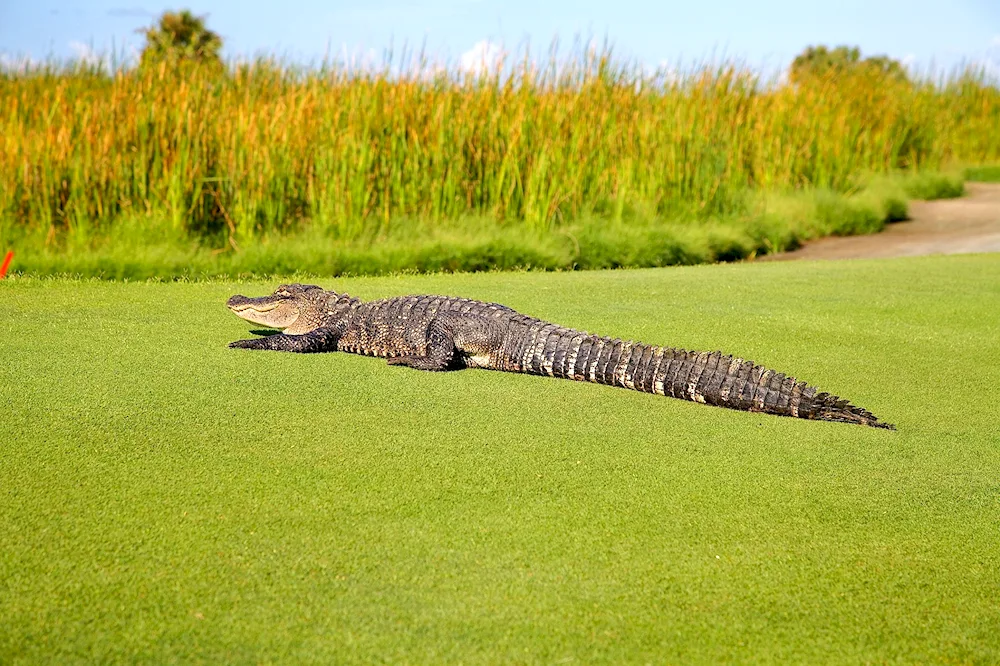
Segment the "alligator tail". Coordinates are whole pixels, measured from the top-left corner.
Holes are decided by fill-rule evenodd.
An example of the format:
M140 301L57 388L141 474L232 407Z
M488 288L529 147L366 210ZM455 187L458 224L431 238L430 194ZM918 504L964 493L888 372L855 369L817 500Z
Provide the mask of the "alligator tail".
M616 386L745 411L827 421L845 422L893 430L895 426L880 420L870 412L841 398L749 361L719 352L698 352L589 335L568 329L557 329L521 370L533 373Z

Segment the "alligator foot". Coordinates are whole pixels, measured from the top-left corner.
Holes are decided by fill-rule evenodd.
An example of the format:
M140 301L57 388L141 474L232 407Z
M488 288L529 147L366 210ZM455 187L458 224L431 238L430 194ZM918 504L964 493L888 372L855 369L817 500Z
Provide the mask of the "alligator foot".
M237 348L257 350L267 350L306 353L332 351L336 349L336 341L339 336L336 331L326 328L318 328L308 333L300 335L292 335L281 333L260 338L240 340L229 343L229 348Z

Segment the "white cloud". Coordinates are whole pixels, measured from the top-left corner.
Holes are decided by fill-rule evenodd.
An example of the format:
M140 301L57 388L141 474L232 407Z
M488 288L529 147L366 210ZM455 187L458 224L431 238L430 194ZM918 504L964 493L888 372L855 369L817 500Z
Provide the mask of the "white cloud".
M683 77L680 71L667 60L661 60L656 66L649 63L643 63L637 73L639 75L635 81L635 88L637 92L641 91L644 87L651 87L654 89L674 86L683 82Z
M92 47L82 42L73 40L69 42L68 46L73 51L75 59L84 64L91 65L99 64L103 58L96 53Z
M978 63L987 77L996 81L1000 81L1000 57L987 57Z
M439 62L433 61L429 61L421 67L415 67L409 71L402 72L403 76L414 77L417 79L429 82L441 77L447 77L449 73L448 68Z
M643 73L645 77L653 79L657 84L670 86L680 83L682 79L680 71L667 60L661 60L655 68L645 67Z
M461 71L472 74L480 74L496 71L506 54L502 46L489 40L482 40L460 56L459 67Z
M996 80L1000 80L1000 35L996 35L991 41L981 59L974 64L981 67L986 76Z
M341 44L341 56L345 67L352 71L374 71L378 69L379 65L379 59L375 49L371 48L355 47L352 51L345 42Z
M13 55L5 52L0 54L0 70L22 73L31 68L39 66L41 63L33 58L29 55Z
M777 77L775 85L782 87L787 86L790 82L791 67L787 67L780 70Z

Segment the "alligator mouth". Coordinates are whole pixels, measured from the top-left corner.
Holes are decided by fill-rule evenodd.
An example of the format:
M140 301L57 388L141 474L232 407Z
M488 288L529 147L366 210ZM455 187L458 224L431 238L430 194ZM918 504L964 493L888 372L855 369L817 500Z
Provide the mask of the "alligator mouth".
M268 297L262 298L250 298L240 295L233 295L227 302L227 306L235 313L240 313L250 311L258 313L264 313L273 310L279 306L282 301L272 299Z
M251 303L245 303L237 305L231 305L229 308L235 312L244 312L249 310L260 313L268 312L278 307L278 303L262 305Z

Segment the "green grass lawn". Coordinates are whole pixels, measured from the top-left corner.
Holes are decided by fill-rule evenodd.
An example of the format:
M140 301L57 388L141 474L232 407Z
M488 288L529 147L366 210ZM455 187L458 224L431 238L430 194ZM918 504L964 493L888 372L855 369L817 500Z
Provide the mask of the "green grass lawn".
M997 663L1000 650L1000 259L984 255L852 262L748 264L609 272L483 274L316 280L365 298L431 291L493 300L566 325L642 341L741 354L848 398L898 426L899 432L750 414L598 385L492 372L422 373L360 356L259 353L227 349L226 342L247 336L248 325L224 309L228 295L268 293L277 283L120 283L18 278L0 285L0 663L144 662L149 663L689 663L694 662Z

